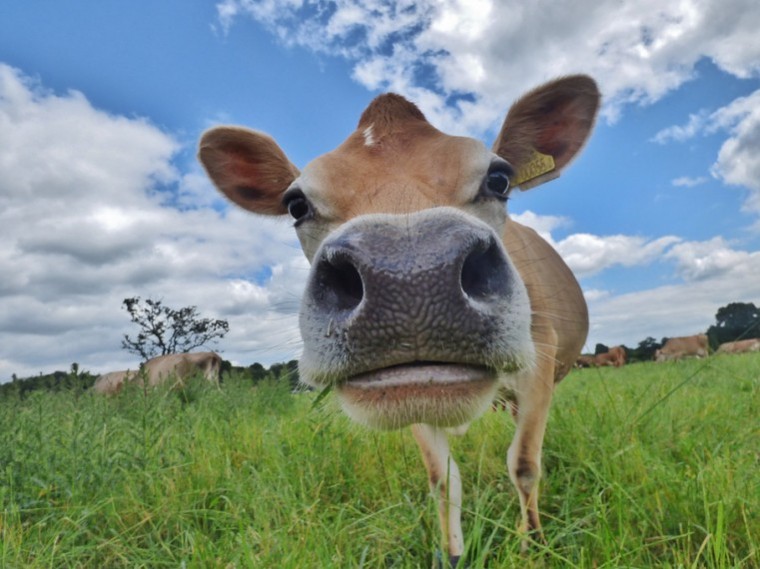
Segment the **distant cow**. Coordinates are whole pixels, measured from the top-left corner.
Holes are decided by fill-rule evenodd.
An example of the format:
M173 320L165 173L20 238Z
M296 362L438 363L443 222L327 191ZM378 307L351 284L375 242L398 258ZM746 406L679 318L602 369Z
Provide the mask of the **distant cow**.
M608 366L620 367L626 363L626 354L625 349L621 346L616 346L611 348L607 352L594 355L582 355L577 358L575 366L578 368L599 367Z
M756 352L760 351L760 339L758 338L744 340L724 343L719 346L717 353L726 353L733 354L737 353Z
M708 356L708 339L706 334L699 334L692 336L671 338L667 340L663 347L655 352L655 361L659 362L673 360L678 360L684 357L695 357L699 358Z
M142 367L150 386L155 386L173 377L178 385L196 373L200 373L209 381L214 383L218 381L222 360L220 356L213 352L199 352L197 353L189 353L171 354L154 358L146 362ZM141 377L140 372L132 372L127 370L108 373L100 376L92 387L95 392L105 394L114 394L119 392L126 381L133 381Z
M117 393L120 391L124 382L132 379L137 372L125 370L123 371L115 371L100 375L95 382L92 388L95 392L102 394L109 395Z
M625 349L621 346L616 346L609 349L609 352L598 354L594 357L594 365L598 367L607 366L622 367L626 361L626 354Z
M580 355L576 361L575 367L580 368L587 368L595 366L595 356L591 355Z

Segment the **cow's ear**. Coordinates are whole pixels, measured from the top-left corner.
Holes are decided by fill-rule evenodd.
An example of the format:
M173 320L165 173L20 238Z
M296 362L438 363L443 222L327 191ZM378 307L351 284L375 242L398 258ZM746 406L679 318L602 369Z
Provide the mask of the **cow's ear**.
M600 101L600 93L594 80L583 74L558 79L536 88L519 99L510 109L493 148L494 152L509 162L517 171L512 183L524 190L544 183L559 176L562 169L579 153L589 136L594 124Z
M279 215L288 213L282 202L282 195L300 173L272 138L264 134L241 127L215 127L204 133L200 140L198 156L209 176L219 190L235 203L247 210L260 214Z

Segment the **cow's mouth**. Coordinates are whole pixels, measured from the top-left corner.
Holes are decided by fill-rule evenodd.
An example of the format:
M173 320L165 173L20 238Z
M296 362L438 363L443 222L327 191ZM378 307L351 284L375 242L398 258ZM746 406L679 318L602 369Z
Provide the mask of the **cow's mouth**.
M416 361L411 363L392 366L363 373L349 379L345 383L353 387L365 389L374 389L388 387L398 387L425 386L430 387L450 385L462 383L476 382L494 376L494 372L483 366L449 363Z
M343 408L350 417L375 428L390 429L400 428L413 423L426 423L441 426L455 426L470 421L487 409L495 394L498 381L498 374L488 367L454 363L426 362L414 362L366 372L351 378L338 386L337 391Z

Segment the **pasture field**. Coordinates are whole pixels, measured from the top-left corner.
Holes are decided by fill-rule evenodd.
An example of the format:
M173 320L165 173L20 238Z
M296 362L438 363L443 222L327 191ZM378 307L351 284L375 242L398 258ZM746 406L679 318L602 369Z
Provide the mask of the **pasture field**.
M432 567L439 544L436 508L410 431L377 433L351 424L330 401L314 405L315 394L290 395L285 383L252 386L232 377L219 389L194 381L181 392L147 392L135 387L110 400L87 393L33 393L29 398L0 400L0 567L144 567L253 568ZM505 452L513 430L508 412L489 412L452 445L464 478L464 524L469 567L688 568L760 567L760 354L712 357L704 360L575 371L558 387L546 437L541 505L548 544L521 558L515 528L519 515L517 498L505 470Z

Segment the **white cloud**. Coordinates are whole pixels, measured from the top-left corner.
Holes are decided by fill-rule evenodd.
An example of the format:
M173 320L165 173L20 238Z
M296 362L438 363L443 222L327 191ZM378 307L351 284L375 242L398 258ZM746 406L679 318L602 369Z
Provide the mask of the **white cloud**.
M735 249L720 236L703 242L685 241L672 235L653 239L624 235L600 236L585 234L572 234L558 242L550 232L569 224L567 219L550 216L540 216L527 212L513 218L535 229L557 250L580 280L594 276L611 267L646 267L655 263L672 266L678 283L620 295L612 291L595 288L583 289L590 313L590 331L586 349L591 351L596 343L611 345L624 343L632 348L648 336L656 337L686 335L705 331L714 321L714 315L718 308L732 302L758 302L760 295L760 252L748 252Z
M599 236L580 233L571 235L555 244L557 250L573 271L581 279L598 273L605 269L615 266L629 267L646 265L661 257L664 251L671 245L678 242L679 238L672 236L667 236L652 240L636 236L615 235L609 236Z
M704 332L714 322L714 316L718 308L732 302L757 302L760 297L760 254L755 253L744 257L741 264L728 267L700 280L598 299L589 299L591 329L587 346L593 347L597 342L613 345L623 343L633 348L642 340L649 336L657 338L687 335Z
M489 127L524 89L553 76L574 72L587 72L598 78L605 94L607 116L613 118L624 104L653 102L693 78L695 62L708 57L723 70L738 77L750 77L760 72L760 44L755 38L760 19L754 0L705 1L689 0L666 4L655 0L618 2L586 2L566 7L545 0L528 4L516 1L412 0L319 1L225 0L217 5L220 23L228 30L234 20L247 15L263 23L286 44L346 57L354 63L354 78L371 89L393 89L413 98L434 121L445 129L478 133ZM455 105L445 105L450 94L470 94Z
M729 136L722 144L716 161L711 168L711 175L728 184L747 188L749 192L744 204L744 210L760 215L760 89L747 96L738 98L729 104L711 113L704 111L690 117L686 126L671 126L656 134L653 140L663 144L670 141L683 142L699 135L713 134L717 132L727 132ZM680 178L673 182L684 181L683 185L689 185L690 178Z
M589 303L591 327L589 347L598 342L612 345L621 343L634 347L649 335L658 339L665 336L679 336L703 332L714 323L714 316L718 308L732 302L758 302L760 295L760 252L747 252L733 249L721 237L702 242L679 242L672 247L663 255L663 260L674 262L677 275L682 279L682 283L620 295L586 294Z
M677 244L665 254L665 259L671 259L675 261L678 275L687 282L711 279L736 271L737 267L750 266L760 266L760 252L752 253L731 249L722 237L717 237L708 241L702 242L685 242Z
M121 335L134 332L120 301L133 295L162 299L171 306L197 305L204 316L228 318L232 332L222 345L225 357L244 363L281 360L297 356L297 297L305 279L302 254L287 221L255 218L237 209L220 208L220 198L198 168L181 174L172 163L180 148L176 140L144 119L115 116L94 108L80 92L53 93L9 66L0 64L0 259L0 344L3 354L0 363L0 380L68 367L75 360L85 369L103 371L137 365L136 359L120 349ZM275 266L271 279L255 274L267 266Z
M690 139L703 132L709 120L708 112L704 110L697 113L691 114L690 113L688 123L682 126L676 125L665 128L655 134L651 141L661 144L665 144L671 141L682 142Z
M610 297L610 292L605 290L595 289L584 289L583 292L585 300L589 303L598 301Z
M604 269L617 265L628 267L647 264L661 255L665 248L679 239L672 237L665 237L647 242L645 238L622 235L613 235L602 237L585 233L577 233L566 238L556 244L556 248L576 275L580 278L587 277L600 272Z
M568 227L572 224L569 219L561 216L539 215L529 210L516 214L509 216L515 221L533 229L544 239L552 243L553 241L551 234L554 230Z
M678 187L694 187L706 183L709 179L709 178L702 176L696 178L684 176L672 180L672 185Z
M647 265L661 258L666 250L672 245L679 242L680 238L673 236L668 236L652 239L636 236L617 235L601 236L584 233L572 234L558 241L551 233L557 229L570 227L571 223L569 219L557 216L542 216L527 210L520 214L512 215L512 219L535 230L544 239L551 244L573 271L578 278L590 277L614 266L630 267Z
M760 214L760 208L758 203L760 191L760 89L748 96L737 99L727 106L714 113L714 127L730 131L730 138L724 142L719 152L718 158L712 169L713 174L729 184L747 187L753 192L752 196L746 203L747 209Z

